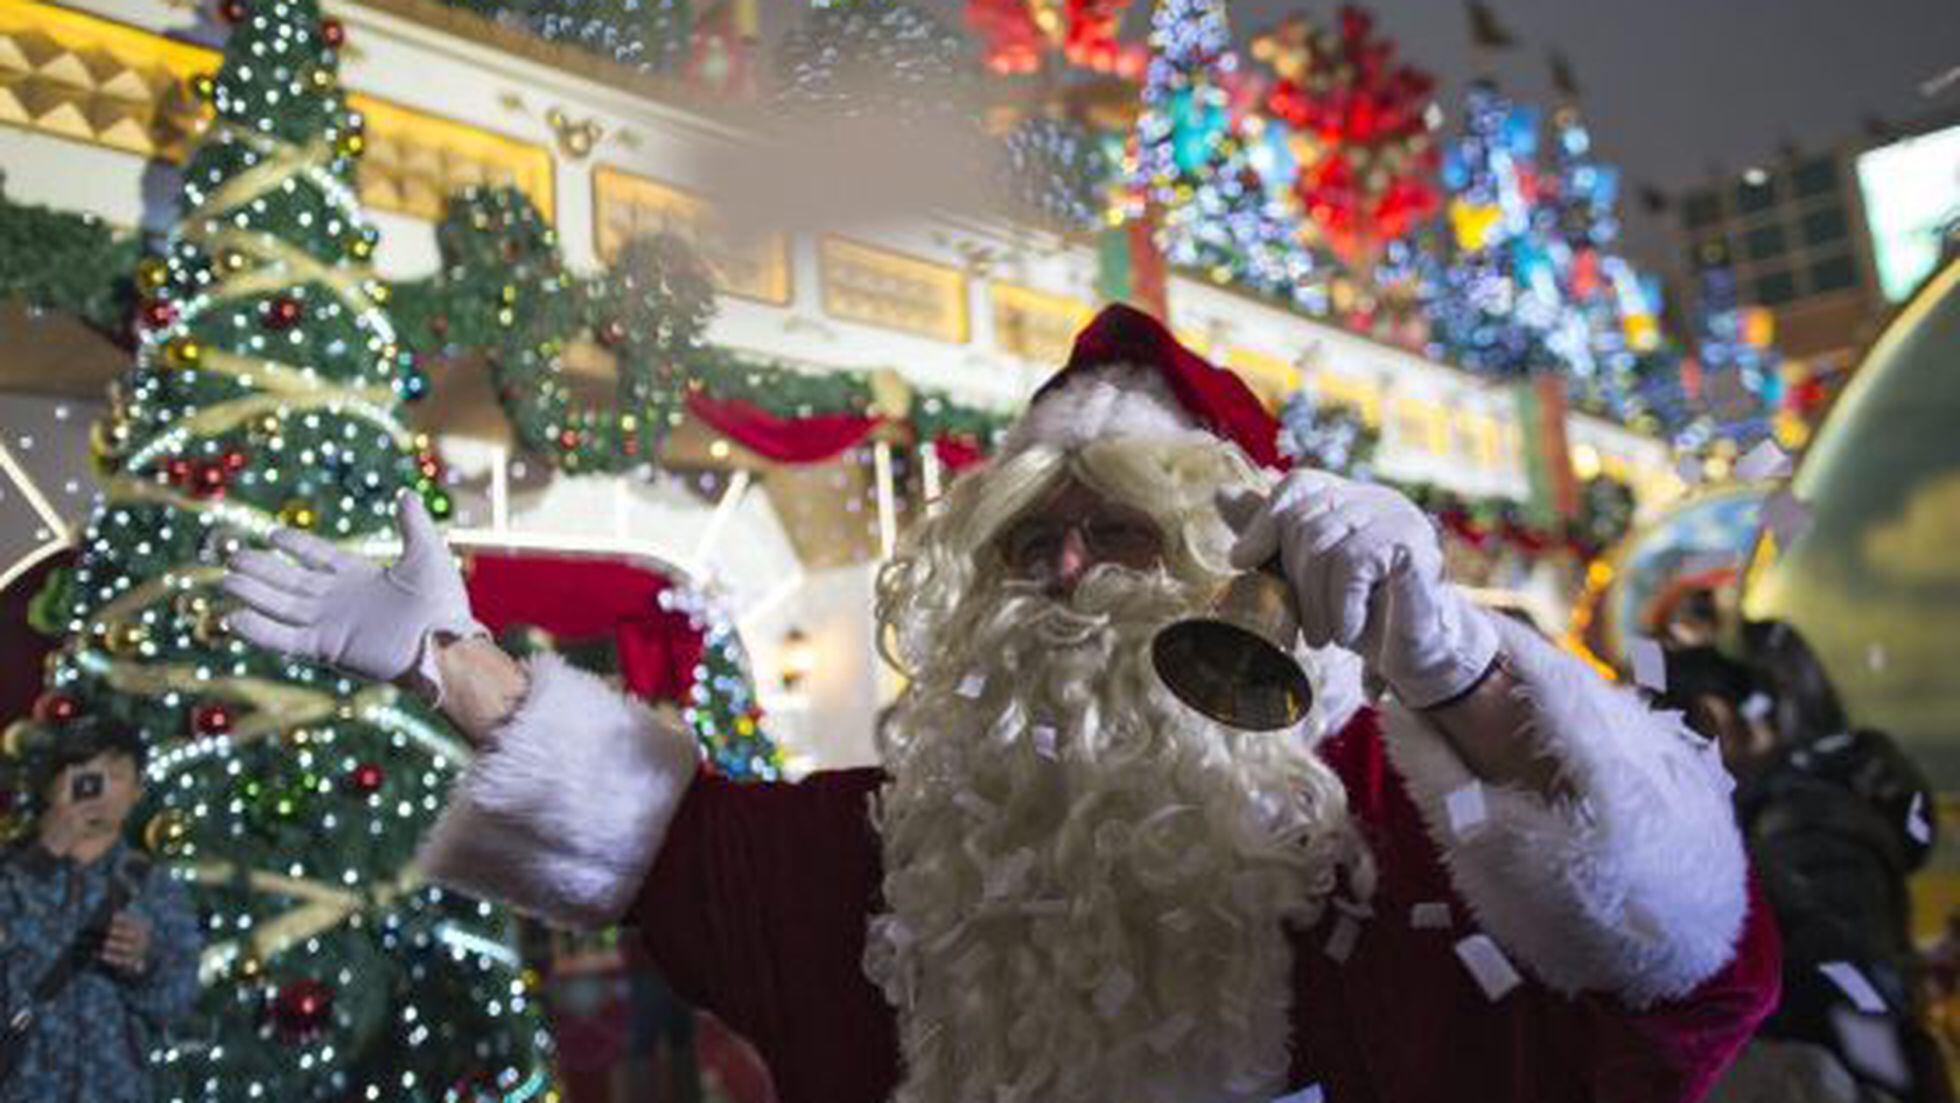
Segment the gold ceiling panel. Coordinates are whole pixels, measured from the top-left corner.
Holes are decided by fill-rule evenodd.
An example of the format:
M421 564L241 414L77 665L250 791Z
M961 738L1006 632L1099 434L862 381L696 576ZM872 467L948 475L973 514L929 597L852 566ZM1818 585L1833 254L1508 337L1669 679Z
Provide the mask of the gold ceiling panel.
M1080 299L1005 283L994 283L990 287L996 344L1003 352L1035 363L1056 366L1067 360L1076 335L1094 314L1093 305Z
M825 312L835 317L957 344L970 340L966 278L959 269L840 238L828 237L821 242L822 297Z
M142 156L182 160L208 112L187 89L192 76L215 71L222 59L219 52L83 12L29 0L0 0L0 122ZM448 195L472 184L508 184L525 190L548 219L555 215L554 170L549 150L477 127L355 93L348 102L366 117L369 152L357 172L363 201L371 207L429 219L439 218Z
M1226 366L1241 378L1269 410L1277 411L1301 385L1302 373L1295 365L1276 355L1245 347L1232 347L1226 352Z

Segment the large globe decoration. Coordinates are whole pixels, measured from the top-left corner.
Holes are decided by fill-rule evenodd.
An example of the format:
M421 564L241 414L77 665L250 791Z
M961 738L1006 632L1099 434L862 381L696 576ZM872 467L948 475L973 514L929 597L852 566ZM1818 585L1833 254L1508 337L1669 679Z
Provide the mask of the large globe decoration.
M1601 661L1618 668L1626 668L1630 637L1644 634L1645 615L1676 580L1739 572L1748 559L1758 531L1762 504L1770 493L1767 487L1746 486L1721 489L1683 501L1628 536L1608 560L1611 581L1597 592L1590 611L1591 626L1586 643Z
M1742 608L1752 620L1785 622L1798 630L1820 658L1853 724L1879 728L1898 738L1944 788L1960 782L1960 345L1960 260L1954 260L1929 280L1875 341L1795 474L1793 489L1811 509L1813 523L1780 548L1767 535L1751 569Z

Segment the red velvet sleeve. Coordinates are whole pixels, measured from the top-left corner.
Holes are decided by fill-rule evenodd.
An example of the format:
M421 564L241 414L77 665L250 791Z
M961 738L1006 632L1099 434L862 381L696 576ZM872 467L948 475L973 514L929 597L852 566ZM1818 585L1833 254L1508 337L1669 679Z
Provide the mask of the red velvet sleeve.
M877 770L822 772L796 784L738 784L706 773L696 779L679 807L652 870L625 922L638 928L643 946L674 990L748 1038L769 1065L783 1103L875 1103L887 1098L896 1081L896 1040L891 1010L861 971L867 919L878 905L881 877L877 839L869 819L870 799L883 777Z
M1353 812L1379 868L1373 910L1344 960L1334 961L1325 949L1336 914L1296 940L1295 1088L1320 1082L1329 1098L1378 1103L1418 1103L1438 1099L1474 1099L1490 1103L1555 1103L1583 1099L1604 1103L1688 1103L1701 1099L1775 1004L1779 991L1780 941L1766 906L1751 884L1751 907L1731 962L1685 997L1638 1010L1605 993L1566 998L1531 979L1523 963L1524 984L1492 1001L1454 953L1458 941L1477 932L1473 916L1451 886L1444 861L1385 753L1372 715L1366 714L1322 746L1322 756L1346 783ZM1447 905L1445 924L1416 926L1412 918L1418 905Z

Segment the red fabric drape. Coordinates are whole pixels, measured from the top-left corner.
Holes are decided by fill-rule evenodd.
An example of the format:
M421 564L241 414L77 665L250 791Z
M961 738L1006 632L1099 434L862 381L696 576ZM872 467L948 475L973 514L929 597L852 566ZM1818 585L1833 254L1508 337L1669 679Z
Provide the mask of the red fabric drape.
M971 437L948 435L935 438L932 442L938 462L949 471L957 473L984 460L986 455Z
M741 399L716 399L695 391L687 397L688 409L693 415L717 431L767 459L789 463L815 463L829 460L862 442L879 423L879 418L856 414L821 414L803 418L781 418Z
M660 609L658 599L673 583L655 571L621 562L529 553L482 552L474 555L467 586L476 617L495 633L513 624L532 625L566 641L610 635L616 643L623 681L630 691L645 699L685 702L703 648L702 638L685 613Z

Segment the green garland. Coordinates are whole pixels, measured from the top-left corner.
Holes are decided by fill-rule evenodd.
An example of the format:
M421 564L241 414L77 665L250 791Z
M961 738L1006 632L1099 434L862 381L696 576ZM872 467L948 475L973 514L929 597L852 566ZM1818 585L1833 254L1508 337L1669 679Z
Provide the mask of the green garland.
M40 205L17 203L0 193L0 300L14 299L33 307L66 312L121 343L128 341L130 320L138 300L134 272L145 245L139 235L117 231L95 216L57 211Z
M437 233L444 269L435 279L395 286L392 308L405 342L425 355L482 354L495 372L499 400L525 449L568 472L617 472L653 460L668 430L680 421L690 388L717 399L741 399L772 415L787 418L870 411L874 398L867 373L814 373L745 357L705 343L703 336L714 306L713 289L705 268L681 239L665 235L633 240L608 273L589 279L576 278L564 266L556 234L524 193L514 188L472 188L453 198ZM941 391L917 392L908 417L917 439L960 438L988 451L1008 422L1007 415L958 403ZM613 403L595 407L574 406L565 380L565 349L579 335L589 335L619 358L619 387Z

